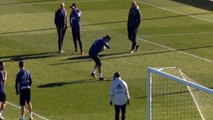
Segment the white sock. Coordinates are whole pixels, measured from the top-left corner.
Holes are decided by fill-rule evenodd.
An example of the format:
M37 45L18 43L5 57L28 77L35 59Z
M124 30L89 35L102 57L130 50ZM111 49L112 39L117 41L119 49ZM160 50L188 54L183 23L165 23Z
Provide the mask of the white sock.
M29 113L30 117L32 117L32 113L33 112Z
M94 70L91 72L95 74L96 73L96 69L92 69Z
M2 117L2 111L0 109L0 117Z
M103 76L103 74L101 73L99 75L101 79Z
M21 115L21 120L24 120L24 115Z

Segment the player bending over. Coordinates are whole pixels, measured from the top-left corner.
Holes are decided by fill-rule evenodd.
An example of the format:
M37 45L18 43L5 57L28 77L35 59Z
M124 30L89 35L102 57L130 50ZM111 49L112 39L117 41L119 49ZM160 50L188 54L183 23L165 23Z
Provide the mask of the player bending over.
M95 63L94 69L93 70L91 74L92 77L97 78L95 74L96 73L96 69L98 68L99 76L99 80L104 80L104 78L102 72L102 64L98 54L103 50L104 50L105 47L109 49L110 49L110 45L109 47L108 43L110 40L111 39L109 35L106 35L105 37L97 39L92 45L89 51L89 55L93 60Z

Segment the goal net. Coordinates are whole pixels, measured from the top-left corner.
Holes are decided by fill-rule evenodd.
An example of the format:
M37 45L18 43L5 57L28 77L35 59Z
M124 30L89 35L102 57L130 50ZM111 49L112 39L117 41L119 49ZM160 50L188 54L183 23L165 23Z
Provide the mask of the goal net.
M148 83L147 92L148 90L147 109L147 120L213 120L213 89L208 88L201 85L197 82L193 80L190 78L185 74L177 67L154 68L149 67L148 70L148 80L147 85Z

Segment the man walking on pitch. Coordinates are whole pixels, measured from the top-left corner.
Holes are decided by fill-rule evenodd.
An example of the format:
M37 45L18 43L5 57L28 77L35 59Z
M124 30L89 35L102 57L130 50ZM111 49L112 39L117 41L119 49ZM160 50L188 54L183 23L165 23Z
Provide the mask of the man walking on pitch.
M6 100L5 88L5 84L7 79L7 73L5 69L5 63L1 61L0 62L0 100L1 104L0 109L0 120L3 120L4 118L2 115L3 111L6 106L7 101Z
M70 15L70 24L72 32L73 40L75 49L73 53L73 54L77 54L77 41L78 41L80 49L81 54L80 52L81 56L82 55L84 54L82 49L82 45L80 31L80 20L81 12L77 7L75 3L73 3L72 6L69 7L73 10L72 11Z
M31 95L31 88L32 80L30 72L25 69L24 67L24 63L25 62L21 61L19 63L19 68L20 70L17 75L16 78L15 87L17 96L19 93L20 95L20 100L21 112L21 116L20 120L24 120L25 114L25 109L24 111L25 106L25 102L27 102L28 106L29 116L30 114L30 120L33 120L32 113Z
M129 11L128 20L127 26L128 30L128 37L131 42L132 42L132 46L130 52L131 53L136 52L138 50L139 44L137 42L136 37L138 29L139 26L141 21L141 17L139 9L139 7L135 1L134 2L133 0L132 5Z
M102 64L98 54L106 48L110 49L110 45L109 47L108 43L110 40L111 39L109 35L106 35L105 37L97 39L92 45L89 51L89 55L93 60L95 63L94 69L93 70L91 74L92 77L96 78L95 72L96 74L96 70L98 67L99 76L99 80L104 80L102 72Z
M114 101L115 116L115 120L119 120L119 115L121 110L122 115L121 118L121 120L125 120L126 108L126 104L130 105L130 98L129 94L128 87L125 81L122 80L119 72L116 72L115 74L114 72L112 84L110 90L110 105L112 106Z
M62 49L63 42L65 34L67 27L67 12L65 8L65 4L63 2L62 4L61 2L60 7L55 13L55 17L54 22L55 23L58 35L58 53L63 53L64 51Z

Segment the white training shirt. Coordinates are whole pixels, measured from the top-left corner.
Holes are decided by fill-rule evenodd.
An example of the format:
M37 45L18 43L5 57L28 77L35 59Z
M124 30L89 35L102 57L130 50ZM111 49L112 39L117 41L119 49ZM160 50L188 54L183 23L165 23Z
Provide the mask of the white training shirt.
M110 91L110 101L113 101L114 103L114 105L122 105L126 104L128 99L130 99L128 88L128 87L125 81L121 80L120 76L119 78L117 78L114 80L113 80Z

